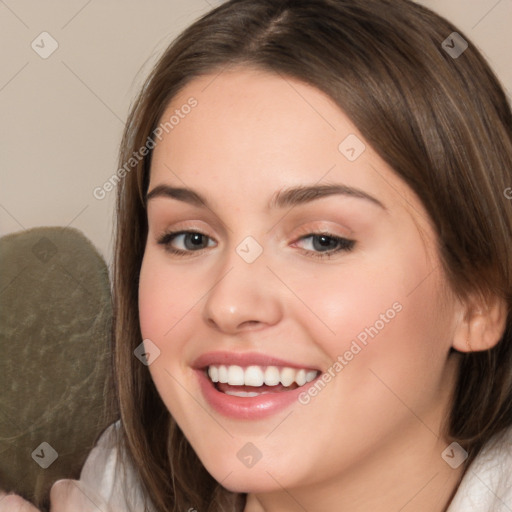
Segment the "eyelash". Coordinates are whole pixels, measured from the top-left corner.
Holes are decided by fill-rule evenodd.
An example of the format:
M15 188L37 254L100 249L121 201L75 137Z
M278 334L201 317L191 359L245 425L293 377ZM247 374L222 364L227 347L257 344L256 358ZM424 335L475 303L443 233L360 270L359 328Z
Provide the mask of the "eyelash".
M326 237L331 239L338 243L339 247L333 250L320 252L306 250L302 250L313 258L326 259L330 258L335 254L343 251L350 252L354 249L356 242L357 241L337 236L327 232L320 232L316 233L310 233L299 238L298 241L299 241L313 237ZM177 236L184 235L200 235L210 239L212 239L203 233L196 231L171 231L163 234L157 241L158 244L163 245L168 252L177 256L188 256L193 253L200 253L207 248L203 248L196 251L186 251L174 248L170 244Z

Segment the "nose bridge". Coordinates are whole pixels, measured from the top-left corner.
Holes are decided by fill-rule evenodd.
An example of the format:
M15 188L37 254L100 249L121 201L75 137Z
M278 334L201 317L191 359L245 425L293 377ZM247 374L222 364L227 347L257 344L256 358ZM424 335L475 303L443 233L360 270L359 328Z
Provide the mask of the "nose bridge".
M203 311L204 320L209 324L227 332L235 332L247 325L262 324L273 324L279 321L282 311L276 288L272 283L274 277L267 267L268 259L264 247L252 236L247 236L235 246L229 248L218 268L219 272L206 298Z

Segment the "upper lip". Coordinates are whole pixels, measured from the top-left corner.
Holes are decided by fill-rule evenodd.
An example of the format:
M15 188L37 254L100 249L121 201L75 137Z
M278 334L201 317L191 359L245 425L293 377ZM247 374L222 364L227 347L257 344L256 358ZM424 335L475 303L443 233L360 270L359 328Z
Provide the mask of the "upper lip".
M217 351L203 354L193 361L192 366L197 369L204 369L212 365L237 365L242 367L253 366L273 366L288 367L302 369L319 370L308 364L304 364L288 361L268 355L254 352L239 352Z

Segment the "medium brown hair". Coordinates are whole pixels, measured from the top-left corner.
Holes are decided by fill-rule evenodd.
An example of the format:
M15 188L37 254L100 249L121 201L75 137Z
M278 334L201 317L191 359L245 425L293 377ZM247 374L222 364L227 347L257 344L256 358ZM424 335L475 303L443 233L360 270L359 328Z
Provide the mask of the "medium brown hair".
M452 58L441 45L455 30L469 42L468 38L444 19L425 8L407 0L232 0L203 16L174 41L156 64L131 110L120 149L120 168L146 144L173 97L195 78L234 66L249 66L306 82L329 95L353 122L370 145L423 202L438 237L436 242L448 284L461 299L476 291L484 296L504 298L508 305L506 331L497 346L489 350L458 355L460 367L450 418L446 418L447 436L468 450L467 469L486 441L512 424L512 260L512 205L503 194L512 184L512 114L500 83L473 43L457 58ZM134 357L133 351L141 342L138 307L138 282L147 234L145 199L149 178L151 153L147 154L121 182L118 189L114 274L114 365L117 397L122 423L122 444L129 462L136 468L148 497L158 511L185 510L191 506L201 511L242 510L245 497L225 491L206 471L158 395L147 368Z

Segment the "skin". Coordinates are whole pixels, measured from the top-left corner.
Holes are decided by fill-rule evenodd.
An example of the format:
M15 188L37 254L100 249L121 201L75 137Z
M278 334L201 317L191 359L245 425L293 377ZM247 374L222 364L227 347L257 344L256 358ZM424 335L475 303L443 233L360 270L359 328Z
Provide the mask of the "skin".
M413 192L370 147L351 163L337 148L350 133L366 141L347 117L326 95L302 82L247 68L237 68L193 80L169 105L164 120L193 95L199 104L157 144L153 157L148 191L161 184L191 188L208 199L209 209L167 197L156 197L147 202L149 233L140 275L139 304L142 336L157 345L161 353L149 368L159 393L208 471L229 490L249 493L246 511L344 510L349 511L444 511L457 486L464 466L452 470L440 455L447 446L443 423L450 409L458 355L448 355L451 347L466 351L466 340L479 350L496 344L503 326L502 310L487 310L487 316L474 314L448 288L436 248L436 236L425 209ZM191 363L201 354L212 351L258 352L327 371L364 328L374 324L397 301L403 308L306 406L296 403L275 415L254 422L228 418L213 410L202 395ZM266 204L277 191L293 186L336 183L355 187L378 199L386 209L364 199L334 195L290 208L268 209ZM167 231L193 230L205 234L205 249L182 256L173 255L157 240ZM312 238L300 238L325 231L357 241L353 251L333 254L331 258L316 258ZM247 236L252 236L264 250L254 263L245 263L235 249ZM251 469L243 466L236 454L247 442L253 443L263 456ZM174 248L186 249L182 236L171 242Z
M68 512L73 509L82 512L94 512L98 510L100 505L104 511L107 504L101 502L97 495L94 495L94 491L87 488L77 480L58 480L53 484L50 492L51 512ZM37 512L40 511L29 502L17 495L4 493L0 489L0 512Z
M36 512L39 510L30 503L26 501L19 496L12 494L8 494L0 490L0 512Z

